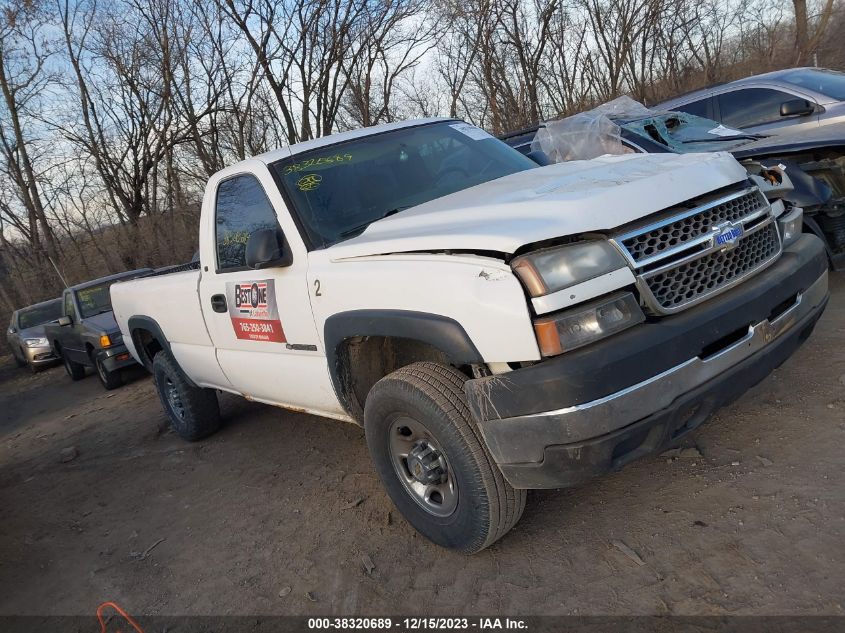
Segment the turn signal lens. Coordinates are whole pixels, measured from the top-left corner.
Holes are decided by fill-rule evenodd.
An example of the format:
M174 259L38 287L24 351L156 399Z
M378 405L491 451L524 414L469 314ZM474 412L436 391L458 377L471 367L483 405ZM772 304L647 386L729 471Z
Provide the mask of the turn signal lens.
M624 292L609 295L592 302L535 321L534 328L542 356L552 356L573 350L611 335L644 321L645 317L632 293Z
M109 336L104 334L105 335L101 335L99 340L101 348L106 348L111 346L112 342Z

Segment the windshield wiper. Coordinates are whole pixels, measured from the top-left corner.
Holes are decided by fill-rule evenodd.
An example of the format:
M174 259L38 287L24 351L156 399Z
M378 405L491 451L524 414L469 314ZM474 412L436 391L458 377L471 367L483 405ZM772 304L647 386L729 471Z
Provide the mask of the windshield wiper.
M757 140L765 137L759 135L745 134L737 134L739 135L723 136L715 136L712 138L694 139L679 141L683 144L692 143L719 142L723 142L741 139Z
M339 234L340 238L348 237L357 233L362 232L372 223L390 216L408 208L413 205L406 205L391 209L382 214L382 215L367 222L344 231Z

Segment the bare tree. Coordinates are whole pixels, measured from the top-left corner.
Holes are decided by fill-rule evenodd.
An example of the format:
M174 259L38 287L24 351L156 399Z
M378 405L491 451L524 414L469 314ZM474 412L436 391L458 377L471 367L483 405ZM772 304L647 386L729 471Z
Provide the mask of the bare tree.
M145 13L133 12L129 4L113 5L108 10L99 8L95 1L70 4L70 0L59 0L58 11L61 21L67 56L73 71L81 121L73 119L58 125L68 140L80 147L93 159L97 172L121 222L137 223L142 214L153 215L156 210L158 166L173 146L183 140L185 134L174 125L172 102L172 63L169 39L164 37L164 29L156 36L157 21L168 19L171 8L166 0L149 3Z
M40 7L29 2L18 5L6 7L0 14L0 90L2 97L0 124L0 171L14 184L13 191L6 189L7 194L14 194L15 201L7 198L0 203L0 210L8 220L23 230L22 233L36 250L45 249L46 254L57 258L58 251L52 228L48 222L45 204L39 189L38 171L34 163L32 152L36 138L33 130L27 128L27 119L31 118L33 108L38 108L39 96L51 79L45 69L45 65L52 52L44 43L44 18ZM25 224L16 220L15 203L21 206L27 219Z
M398 80L412 70L426 54L436 46L440 25L439 19L426 17L429 7L429 0L398 0L366 7L361 27L356 36L360 53L350 64L343 64L343 72L349 79L345 110L349 117L344 126L368 126L393 120L394 116L392 101Z
M834 0L824 0L822 7L816 22L815 28L811 34L811 27L807 0L793 0L795 23L795 64L807 63L811 58L824 34L833 12Z

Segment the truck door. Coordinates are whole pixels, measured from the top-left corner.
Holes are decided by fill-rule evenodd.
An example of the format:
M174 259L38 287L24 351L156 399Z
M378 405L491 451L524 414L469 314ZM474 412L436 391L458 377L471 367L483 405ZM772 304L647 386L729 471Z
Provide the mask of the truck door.
M200 299L208 330L216 349L218 363L234 388L245 396L262 401L334 416L343 415L330 381L325 357L312 314L307 284L307 252L276 185L263 163L257 163L254 172L227 175L209 183L203 216L201 262ZM254 270L246 266L246 242L254 231L279 227L292 254L292 265Z
M81 319L75 303L73 291L68 291L64 292L63 314L71 320L70 324L59 328L59 340L62 347L62 354L71 360L88 365L90 361L84 349L81 333L82 327Z

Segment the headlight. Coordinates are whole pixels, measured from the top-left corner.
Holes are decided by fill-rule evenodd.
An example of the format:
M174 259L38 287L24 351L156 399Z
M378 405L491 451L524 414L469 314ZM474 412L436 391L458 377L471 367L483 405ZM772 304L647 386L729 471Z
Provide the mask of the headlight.
M781 236L783 247L785 247L792 243L800 237L803 227L803 208L796 207L788 213L778 218L778 224Z
M538 343L543 356L553 356L578 348L642 322L646 319L633 294L629 292L619 292L570 309L551 316L538 319L534 325Z
M566 246L541 250L515 258L512 263L512 268L526 287L531 297L537 297L552 293L627 266L622 256L611 243L603 240L594 240Z
M43 337L39 337L37 338L28 338L24 340L26 346L32 348L49 346L49 343L47 339Z

